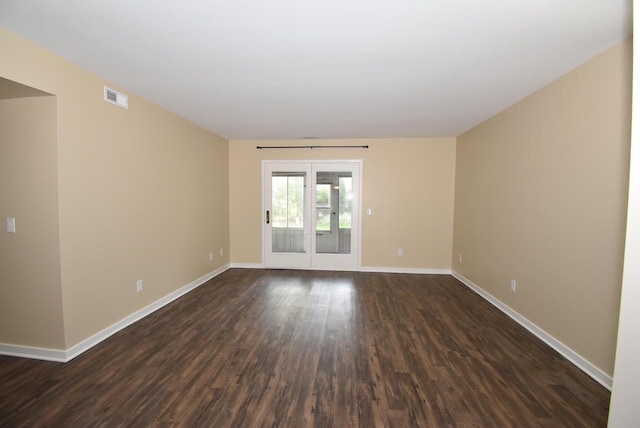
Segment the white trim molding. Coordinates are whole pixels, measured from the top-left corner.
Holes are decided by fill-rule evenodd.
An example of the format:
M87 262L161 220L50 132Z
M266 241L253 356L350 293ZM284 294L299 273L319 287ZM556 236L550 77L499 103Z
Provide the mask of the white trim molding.
M0 344L0 355L33 359L58 362L66 362L66 352L63 350L50 349L44 348L23 346L7 344Z
M67 362L97 345L101 342L139 320L163 307L186 294L229 269L231 265L225 265L199 278L141 309L66 350L56 350L33 347L21 346L6 344L0 344L0 355L12 356L59 362Z
M611 392L613 378L608 375L585 359L577 353L535 324L489 293L476 284L457 272L453 271L451 275L461 282L504 313L537 337L564 357Z
M451 269L444 269L422 268L410 268L388 267L372 267L368 266L366 267L362 266L360 270L361 272L384 273L394 273L417 274L426 274L445 275L449 275L452 273Z
M380 267L360 267L362 268L350 270L338 269L336 271L354 271L378 273L395 273L418 274L450 275L452 273L451 269L440 269L418 268ZM255 263L231 263L230 268L248 269L268 269L263 264ZM324 270L326 269L310 268L290 268L293 270ZM332 268L331 271L335 271Z
M263 269L265 268L263 264L259 263L231 263L230 267L232 268L249 269Z
M90 349L114 334L163 307L222 273L229 269L229 265L225 265L199 278L132 314L70 348L66 352L66 360L67 362Z

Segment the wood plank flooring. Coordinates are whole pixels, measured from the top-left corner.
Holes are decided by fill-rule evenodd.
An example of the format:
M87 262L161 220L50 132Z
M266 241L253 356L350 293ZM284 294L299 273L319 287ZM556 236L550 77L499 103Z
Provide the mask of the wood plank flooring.
M450 276L271 270L229 270L185 296L117 334L67 364L0 357L0 427L37 426L76 427L128 426L278 427L587 427L606 426L610 393L540 341Z

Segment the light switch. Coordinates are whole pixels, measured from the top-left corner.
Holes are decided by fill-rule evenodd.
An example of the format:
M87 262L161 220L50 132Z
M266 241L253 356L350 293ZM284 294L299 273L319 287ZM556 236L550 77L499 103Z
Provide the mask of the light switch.
M367 215L370 216L372 215L372 209L370 208L368 209L367 210Z
M16 232L15 227L15 218L7 218L6 223L7 232L10 233L14 233Z

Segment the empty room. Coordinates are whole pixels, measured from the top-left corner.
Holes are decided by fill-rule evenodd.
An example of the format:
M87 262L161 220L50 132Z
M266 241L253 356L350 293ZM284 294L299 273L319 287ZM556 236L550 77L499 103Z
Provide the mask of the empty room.
M216 0L109 2L0 0L0 337L0 426L131 426L518 427L635 426L639 417L640 372L635 361L640 348L640 192L634 84L633 5L631 0L549 2L335 1L224 2Z

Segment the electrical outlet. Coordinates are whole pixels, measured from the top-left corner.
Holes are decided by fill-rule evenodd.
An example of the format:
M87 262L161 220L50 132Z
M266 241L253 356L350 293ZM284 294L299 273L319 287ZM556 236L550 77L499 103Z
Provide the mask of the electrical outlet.
M142 280L138 280L136 283L136 289L139 294L142 290L143 292L143 282Z
M460 265L463 261L463 257L462 254L459 254L458 258Z
M219 252L220 257L222 257L224 253L223 249L220 249Z
M403 254L403 249L398 249L397 251L397 255L400 257L402 257L404 253Z
M15 222L15 218L7 218L6 221L6 228L8 233L16 233Z
M510 288L513 293L516 293L516 282L515 280L511 280L510 283Z
M213 252L210 252L209 255L209 261L213 261L213 256L214 258Z

